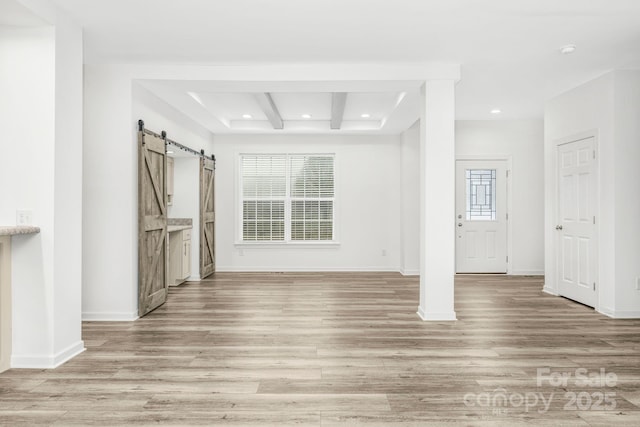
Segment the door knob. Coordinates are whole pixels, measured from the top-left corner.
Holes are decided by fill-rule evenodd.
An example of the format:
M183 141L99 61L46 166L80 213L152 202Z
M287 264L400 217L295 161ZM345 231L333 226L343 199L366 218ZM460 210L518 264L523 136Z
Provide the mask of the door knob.
M563 228L563 226L562 225L558 225L554 228L556 228L556 230L562 230Z

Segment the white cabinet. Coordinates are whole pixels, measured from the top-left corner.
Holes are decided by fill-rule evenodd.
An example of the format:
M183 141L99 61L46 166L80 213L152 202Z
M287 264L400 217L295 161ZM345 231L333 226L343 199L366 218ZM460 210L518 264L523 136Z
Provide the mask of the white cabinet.
M167 185L166 183L167 189L167 205L173 205L174 185L174 158L167 156Z
M191 274L191 229L182 231L183 242L182 245L183 246L182 263L182 279L187 279Z
M170 286L175 286L184 282L191 274L191 229L186 229L169 233L169 276L168 281Z

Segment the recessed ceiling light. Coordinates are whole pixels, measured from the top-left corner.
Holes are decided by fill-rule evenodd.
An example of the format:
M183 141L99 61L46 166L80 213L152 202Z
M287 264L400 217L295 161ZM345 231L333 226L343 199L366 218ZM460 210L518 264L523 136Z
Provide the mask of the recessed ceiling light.
M168 149L167 154L174 154L174 151L169 150Z
M242 118L247 119L251 119L253 118L251 114L244 114L243 113Z
M367 119L365 118L369 118L372 116L368 113L365 113L361 114L361 117Z
M501 110L496 108L490 111L491 114L496 114L494 115L501 114Z
M310 119L312 117L311 114L302 114L301 117L305 119Z
M565 54L569 54L573 53L576 50L576 46L572 44L568 44L570 45L566 45L560 48L560 53Z

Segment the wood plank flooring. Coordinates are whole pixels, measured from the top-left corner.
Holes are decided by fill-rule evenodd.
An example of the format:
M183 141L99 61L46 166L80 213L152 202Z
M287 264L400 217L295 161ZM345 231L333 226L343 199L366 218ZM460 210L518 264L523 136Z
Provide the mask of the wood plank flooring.
M492 426L496 425L589 426L640 426L640 320L613 320L577 303L543 294L541 277L465 276L456 278L456 322L423 322L417 317L418 279L390 273L290 274L260 274L218 273L211 279L170 289L169 302L137 322L108 323L86 322L82 333L88 350L56 370L10 370L0 375L0 425L99 425L362 426ZM596 384L599 373L608 374L608 384ZM581 380L580 375L592 377L589 383ZM546 368L543 378L537 371Z

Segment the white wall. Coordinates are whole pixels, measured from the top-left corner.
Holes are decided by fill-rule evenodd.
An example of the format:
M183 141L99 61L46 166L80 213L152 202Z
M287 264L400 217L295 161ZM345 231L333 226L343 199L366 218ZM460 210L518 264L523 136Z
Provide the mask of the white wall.
M0 168L0 182L7 183L2 188L0 214L0 224L16 224L16 209L33 210L33 223L41 227L41 233L33 236L18 236L13 239L12 257L13 319L13 367L54 367L85 349L81 339L80 300L82 254L81 240L82 102L82 34L80 28L58 13L53 26L25 29L2 29L0 40L0 125L4 132Z
M216 180L216 250L218 271L399 271L401 256L401 165L400 138L396 136L263 135L239 136L216 135L214 144L217 161ZM336 153L336 236L340 243L337 247L285 247L234 245L239 239L237 218L239 214L236 173L238 153Z
M544 126L542 120L488 120L484 121L456 121L456 156L478 156L482 157L507 156L511 158L510 184L512 187L510 193L512 199L510 203L511 209L510 217L512 234L509 236L511 249L510 262L511 274L544 274L544 236L543 232L544 220L544 165L543 161L544 147Z
M33 224L41 227L41 234L14 238L12 247L13 356L32 357L51 354L53 350L53 336L50 328L53 323L49 302L53 297L54 277L54 194L55 118L54 114L55 94L55 31L53 27L23 30L3 30L0 39L0 102L0 125L3 130L0 182L14 184L2 186L2 204L0 208L0 222L10 225L16 223L16 209L27 209L33 211ZM31 301L31 306L26 306L25 301Z
M615 232L616 241L615 245L616 303L616 314L621 317L640 317L640 290L635 289L640 276L640 71L617 71L614 78L615 86L614 115L615 125Z
M420 275L420 237L419 233L420 223L419 211L420 191L420 165L419 161L420 151L420 121L417 121L412 127L401 134L401 171L402 175L401 192L401 204L402 208L401 217L402 254L400 271L406 275Z
M556 147L558 140L575 135L593 134L597 137L598 151L599 198L598 233L599 309L614 310L615 304L615 224L614 193L615 184L613 171L615 170L613 146L614 138L613 102L614 98L613 74L610 73L572 90L548 102L545 108L545 197L547 202L545 208L545 289L551 293L557 293L555 231L557 207L556 196Z
M167 132L167 138L199 151L204 148L206 155L212 154L213 134L191 119L150 92L138 82L134 81L132 86L133 94L133 116L136 122L139 119L144 119L146 129L159 133L163 130ZM185 152L172 148L178 157Z
M82 93L83 36L81 28L63 14L57 12L55 30L56 51L55 60L55 169L54 183L55 229L56 237L54 250L55 264L54 280L56 284L53 301L55 317L54 322L54 354L73 354L77 347L83 348L81 337L82 225Z
M593 135L597 138L599 189L599 209L597 213L598 259L598 301L596 309L612 317L640 317L640 293L635 288L635 278L640 276L638 236L640 231L637 218L640 204L640 194L637 190L638 176L637 166L640 159L638 148L640 137L638 118L640 114L640 71L614 71L563 94L548 102L545 109L545 194L547 202L545 216L545 288L552 293L556 292L555 243L555 227L557 204L555 198L556 173L555 158L557 141L573 136Z
M496 120L494 121L456 121L456 156L509 156L512 161L511 183L513 187L512 192L511 215L512 227L510 264L511 274L544 274L544 239L543 235L544 209L543 152L544 148L543 125L542 120L515 121ZM403 250L402 271L408 274L416 274L419 267L419 237L417 232L419 220L418 210L419 182L419 123L417 123L402 134L402 162Z
M146 128L157 132L166 131L169 139L211 153L211 135L136 83L132 67L85 65L85 86L83 200L84 215L83 222L83 237L84 251L82 312L84 320L132 320L137 318L138 303L137 222L137 120L144 119ZM184 210L180 212L178 204L171 209L170 216L193 217L197 225L193 200L193 191L197 191L197 187L189 187L192 191L191 203L187 202ZM182 194L187 190L175 189Z
M102 67L85 65L84 72L83 187L83 268L82 315L84 320L132 320L137 318L137 146L136 137L137 125L132 113L132 81L127 75L107 66Z
M191 237L191 274L187 280L192 281L200 280L199 261L200 230L199 226L200 200L199 190L200 180L200 158L189 154L187 157L176 157L174 164L174 194L173 205L169 207L168 212L170 218L191 218L193 226Z

